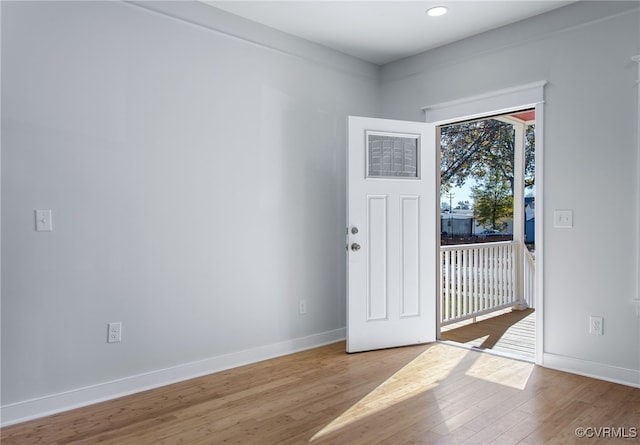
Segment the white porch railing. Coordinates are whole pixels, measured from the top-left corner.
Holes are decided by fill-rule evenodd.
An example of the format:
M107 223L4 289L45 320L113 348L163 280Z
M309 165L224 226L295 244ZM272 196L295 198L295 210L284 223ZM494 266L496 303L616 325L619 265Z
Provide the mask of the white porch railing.
M445 325L523 303L518 297L516 280L518 263L517 256L520 249L517 241L505 242L441 246L440 251L440 278L441 282L440 309L440 325Z

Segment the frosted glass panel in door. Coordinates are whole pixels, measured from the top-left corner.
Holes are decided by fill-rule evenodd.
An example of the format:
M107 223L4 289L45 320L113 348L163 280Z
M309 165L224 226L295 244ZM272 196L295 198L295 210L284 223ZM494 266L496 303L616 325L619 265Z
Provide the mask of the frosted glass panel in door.
M389 133L370 132L366 132L367 144L367 177L374 178L400 178L419 179L418 162L418 158L420 138L416 135L409 135Z

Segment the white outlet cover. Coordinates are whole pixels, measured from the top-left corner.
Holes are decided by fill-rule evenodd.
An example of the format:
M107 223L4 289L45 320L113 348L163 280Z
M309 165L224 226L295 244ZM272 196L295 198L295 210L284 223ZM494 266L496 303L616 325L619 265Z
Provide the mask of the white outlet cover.
M597 335L601 336L604 334L603 325L603 317L599 316L590 316L589 321L589 333L593 335Z
M107 343L116 343L122 341L122 322L114 322L112 323L108 323L108 332Z

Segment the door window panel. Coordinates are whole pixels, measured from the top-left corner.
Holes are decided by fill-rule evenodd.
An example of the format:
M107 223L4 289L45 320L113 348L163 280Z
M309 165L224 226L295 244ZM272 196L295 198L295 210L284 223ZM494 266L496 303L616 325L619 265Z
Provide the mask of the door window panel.
M413 135L405 135L390 133L366 132L367 144L367 178L396 178L419 179L418 162L420 142L420 137Z

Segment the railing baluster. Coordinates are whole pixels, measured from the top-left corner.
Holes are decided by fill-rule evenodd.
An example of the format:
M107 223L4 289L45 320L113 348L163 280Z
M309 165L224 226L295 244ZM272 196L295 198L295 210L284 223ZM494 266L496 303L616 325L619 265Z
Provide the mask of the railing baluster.
M440 319L441 322L446 320L444 304L445 284L444 273L445 275L444 258L447 252L440 250L438 258L439 264L439 279L440 285L438 297L439 297Z
M509 250L502 246L501 259L502 287L503 291L502 295L501 304L504 304L508 302L508 258Z
M477 266L478 286L477 292L478 300L478 310L482 310L482 304L483 278L482 274L483 270L482 263L483 256L482 255L483 251L480 249L478 249L477 252L478 259L477 260L478 268Z
M499 305L506 303L507 297L506 268L507 262L505 257L508 253L507 249L501 246L497 257L499 262L499 272L500 286Z
M499 305L500 293L500 287L499 264L498 260L499 252L499 247L495 247L491 249L491 258L493 277L494 282L492 286L492 291L493 297L491 303L492 306L496 306Z
M472 260L471 265L471 275L473 284L472 285L472 305L471 312L477 312L478 309L477 302L477 249L473 249L470 251Z
M473 304L472 311L477 313L478 307L478 296L477 298L478 283L477 270L478 272L477 261L477 248L472 250L473 265L472 269L473 283Z
M485 282L486 282L484 290L485 310L492 306L490 301L491 295L491 266L490 249L485 249Z
M512 259L512 249L507 247L508 260L506 272L507 288L507 298L505 302L508 303L513 301L514 297L512 290L512 284L513 280L511 275L513 270Z
M468 300L469 296L468 287L468 250L463 250L462 253L462 297L463 301L462 308L462 315L466 315L469 313Z
M503 294L501 304L506 304L510 301L509 290L509 268L510 270L509 259L510 249L504 245L502 248L503 253L502 254L502 258L505 258L502 260L503 288Z
M481 253L481 285L481 309L485 310L488 306L486 298L487 298L487 288L488 284L487 275L487 250L482 248Z
M465 300L465 292L466 294L465 285L465 256L466 250L459 250L460 260L458 264L458 273L460 278L459 291L460 302L458 312L458 316L462 316L466 315L465 308L466 305Z
M513 267L512 260L512 251L511 247L507 247L506 249L508 261L507 261L505 273L506 275L506 296L505 303L509 303L513 302L514 298L512 286L513 281L512 278Z
M495 299L496 300L492 303L496 306L500 305L501 301L502 288L501 287L501 265L499 260L500 254L500 246L494 248L494 252L493 259L494 263L495 281L496 286Z
M451 318L456 318L456 311L455 307L456 307L455 303L457 296L456 282L457 278L456 275L456 252L452 252L451 257L450 271L451 277L450 275L451 290L450 292Z
M506 272L507 274L507 298L506 303L513 303L515 299L513 283L514 283L513 276L514 269L513 264L513 246L510 246L506 249L508 253L508 267Z
M510 249L511 251L511 257L510 255L511 261L511 302L516 305L518 297L516 286L516 272L517 274L516 268L516 264L518 263L517 259L518 245L512 245Z
M511 302L514 304L518 303L517 299L518 299L517 291L516 286L517 280L516 273L517 273L516 269L516 265L518 264L517 258L518 246L516 245L512 245L510 251L511 249Z
M493 257L495 278L496 291L495 294L495 300L493 303L494 306L499 306L501 302L502 287L501 276L501 264L499 258L501 254L499 245L493 249L494 253Z
M461 283L460 267L461 259L460 260L461 255L461 251L457 249L456 253L455 264L456 286L456 300L455 313L454 313L456 317L460 317L462 315L460 311L461 305L461 297L460 293Z
M483 276L483 287L482 291L483 305L483 310L487 309L489 306L488 298L489 294L488 290L490 286L489 269L490 268L489 263L489 253L488 249L483 249L483 268L482 272Z
M510 253L510 249L507 247L503 247L503 257L505 258L503 261L503 279L504 281L503 286L504 292L503 297L502 304L506 304L510 301L510 297L509 293L510 283L509 275L510 265L509 257Z
M496 253L497 249L493 246L490 250L490 255L492 278L492 282L490 290L490 303L492 307L498 305L499 289L498 285L499 283L498 276L498 272L496 258Z
M451 274L450 267L450 261L451 251L445 251L445 265L446 277L444 278L445 284L445 291L442 305L443 304L445 312L445 320L451 319L450 308L450 284L449 282Z
M452 252L450 262L450 280L451 285L450 304L450 314L451 318L456 318L456 307L457 289L456 285L457 277L457 271L456 258L457 252Z

